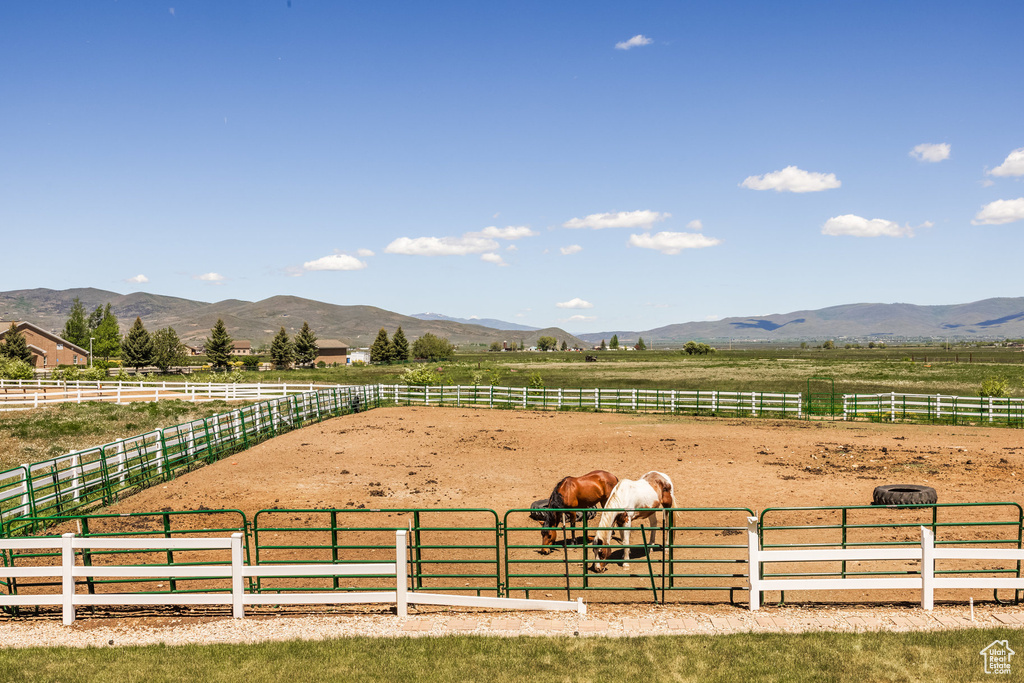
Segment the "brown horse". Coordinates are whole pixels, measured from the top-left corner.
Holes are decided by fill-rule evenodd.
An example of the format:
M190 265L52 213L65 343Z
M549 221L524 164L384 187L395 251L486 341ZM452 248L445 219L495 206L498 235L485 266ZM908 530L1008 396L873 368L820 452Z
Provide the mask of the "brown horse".
M537 519L533 514L543 517L542 546L552 545L556 539L556 531L554 527L558 526L566 516L574 525L577 513L553 511L562 508L592 508L599 504L604 505L619 480L616 476L606 471L597 470L578 477L567 476L557 483L548 499L547 508L530 514ZM541 554L548 554L551 550L541 549Z

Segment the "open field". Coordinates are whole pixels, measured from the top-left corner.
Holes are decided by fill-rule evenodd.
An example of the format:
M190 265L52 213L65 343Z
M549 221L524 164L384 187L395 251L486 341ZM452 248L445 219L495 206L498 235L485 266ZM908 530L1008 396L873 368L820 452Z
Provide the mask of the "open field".
M465 636L434 638L351 638L313 642L299 640L248 645L209 645L85 648L37 648L0 651L0 679L11 681L64 681L175 683L180 680L258 683L265 681L493 681L795 681L960 682L986 679L980 650L997 640L1006 640L1019 651L1020 631L1006 628L922 633L873 633L845 634L821 632L794 635L768 634L619 638L493 638Z
M465 385L494 383L506 386L526 386L536 374L547 388L614 388L786 392L806 392L809 378L832 377L837 393L860 393L895 392L976 396L983 381L994 378L1007 380L1011 396L1024 396L1024 353L1017 348L954 349L950 350L914 347L866 350L781 349L722 351L706 356L688 356L679 351L587 352L598 357L597 363L585 363L585 354L572 352L474 353L457 354L453 361L430 364L441 369L436 382ZM414 363L405 365L352 367L244 373L246 381L350 383L398 383L405 368L420 366Z

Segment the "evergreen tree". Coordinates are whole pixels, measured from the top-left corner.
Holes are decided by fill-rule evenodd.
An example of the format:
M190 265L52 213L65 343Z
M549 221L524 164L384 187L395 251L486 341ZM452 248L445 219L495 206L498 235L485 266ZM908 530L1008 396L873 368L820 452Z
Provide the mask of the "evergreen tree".
M120 332L117 318L112 311L111 304L107 303L100 323L94 332L95 339L93 347L95 355L108 359L112 356L116 356L120 350Z
M206 339L205 346L205 352L212 365L215 369L220 368L226 369L230 360L231 352L233 348L233 340L228 333L225 325L222 319L218 319L217 323L211 330L211 335Z
M300 365L306 365L313 366L319 353L319 348L317 342L317 338L306 321L302 327L295 339L294 344L294 354L296 362Z
M0 354L8 358L16 360L20 360L32 365L33 358L31 350L28 347L26 339L24 335L17 327L13 321L4 337L3 343L0 347Z
M72 309L63 329L61 335L66 340L80 347L88 348L90 333L85 314L85 309L77 296L73 301Z
M98 305L94 311L90 315L88 319L88 326L90 333L95 331L102 321L104 314L103 306Z
M283 325L279 332L275 337L271 345L270 354L271 359L278 369L286 369L292 362L295 358L295 349Z
M165 374L171 367L184 365L187 361L188 353L186 347L180 340L175 330L171 326L155 332L152 336L153 344L153 364L160 368Z
M568 347L567 344L567 342L563 340L561 344L560 350L562 351L566 351Z
M619 341L617 335L618 334L614 334L611 339L610 342L610 348L614 349L618 349L619 347Z
M638 343L636 344L635 349L641 351L642 351L646 350L646 345L642 337L639 337Z
M601 342L600 346L600 350L606 350L606 343L604 339L602 339Z
M391 341L393 350L392 359L396 362L404 362L409 359L410 349L408 341L400 325L396 331Z
M144 327L141 319L138 317L121 343L122 357L126 365L139 369L152 363L154 353L153 340Z
M370 349L371 359L371 363L390 363L392 360L392 348L385 328L381 328L377 336Z

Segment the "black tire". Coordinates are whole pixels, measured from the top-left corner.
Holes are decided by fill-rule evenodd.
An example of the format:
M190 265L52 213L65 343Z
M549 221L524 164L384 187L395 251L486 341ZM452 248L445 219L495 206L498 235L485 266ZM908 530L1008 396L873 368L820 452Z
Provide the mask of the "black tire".
M909 505L929 505L937 503L937 494L935 489L927 486L913 485L885 485L874 488L872 505L890 506Z

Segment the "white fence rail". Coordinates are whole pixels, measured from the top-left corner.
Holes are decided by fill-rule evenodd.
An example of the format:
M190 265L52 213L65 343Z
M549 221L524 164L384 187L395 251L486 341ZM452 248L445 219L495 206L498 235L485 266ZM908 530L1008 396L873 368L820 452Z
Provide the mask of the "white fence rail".
M470 406L497 408L546 409L573 409L599 411L664 412L725 412L742 416L777 415L787 414L798 417L802 415L802 394L781 393L621 389L577 389L483 386L436 386L380 385L380 395L383 400L390 400L398 404L436 406L447 405L459 407Z
M756 517L748 517L749 597L749 610L754 611L760 609L760 595L761 591L814 590L828 591L853 590L908 589L921 591L921 608L933 610L935 589L1003 589L1024 590L1024 578L966 577L935 577L936 560L955 559L1024 561L1024 549L976 548L950 548L936 547L933 530L921 526L921 543L920 547L873 548L762 550L759 543ZM900 570L892 569L889 576L842 578L762 578L762 564L769 563L853 562L876 562L881 561L916 562L916 567L901 570L913 576L898 576Z
M247 384L179 382L101 381L13 380L0 379L0 411L28 410L49 405L95 401L122 403L176 399L194 402L201 402L217 400L232 401L256 401L304 393L323 388L335 388L340 385L318 385L311 383Z
M891 392L875 394L852 394L843 396L843 420L861 417L881 417L893 421L910 418L915 419L939 420L959 418L970 419L989 423L1024 422L1024 399L1012 398L957 396L934 394L905 394Z
M525 610L551 610L587 612L581 597L574 601L519 599L417 592L408 590L407 530L396 530L396 562L350 564L270 565L244 565L242 533L222 538L127 538L79 537L69 532L58 538L0 539L0 550L60 550L61 565L40 566L0 567L0 578L60 577L61 593L0 595L0 606L61 606L64 625L75 622L75 607L104 605L230 605L234 618L243 618L245 605L278 605L395 603L398 616L406 617L409 604L468 606ZM395 591L251 593L245 591L245 579L253 577L298 576L336 577L363 574L395 576ZM88 577L231 579L231 592L147 593L77 593L75 579ZM77 565L75 552L100 549L151 551L158 550L230 550L230 562L178 565Z

